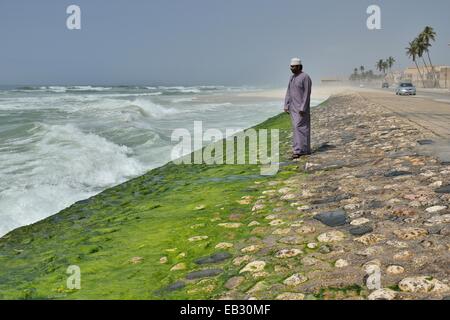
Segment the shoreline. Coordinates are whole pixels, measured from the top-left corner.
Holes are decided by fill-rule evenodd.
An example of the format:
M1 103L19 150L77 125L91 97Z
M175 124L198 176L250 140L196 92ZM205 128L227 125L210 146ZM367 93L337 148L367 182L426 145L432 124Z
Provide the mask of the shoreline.
M333 86L313 85L311 95L311 100L327 100L330 96L338 94L345 92L352 92L356 89L349 86ZM272 99L280 99L282 104L284 100L286 92L286 88L277 88L279 89L266 90L259 92L242 93L238 96L245 97L254 97Z
M165 165L86 200L81 201L55 215L33 225L17 229L0 240L0 289L0 298L89 299L107 298L142 299L369 299L379 297L390 299L442 298L448 292L447 247L449 195L436 192L450 182L445 179L450 167L440 164L431 156L421 155L417 145L418 140L430 139L428 133L420 131L389 111L354 94L337 94L312 110L314 154L298 162L290 162L284 157L290 147L291 128L288 116L282 113L255 127L281 129L282 168L275 177L260 177L258 167L247 166ZM64 274L68 264L81 265L84 288L78 291L66 290ZM382 270L383 290L372 290L366 287L364 277L368 267ZM342 221L335 225L326 212L333 212ZM32 283L23 280L26 275L34 277ZM426 292L421 292L417 284L426 286ZM29 266L27 271L21 267L24 262ZM104 281L105 274L110 275L109 282Z

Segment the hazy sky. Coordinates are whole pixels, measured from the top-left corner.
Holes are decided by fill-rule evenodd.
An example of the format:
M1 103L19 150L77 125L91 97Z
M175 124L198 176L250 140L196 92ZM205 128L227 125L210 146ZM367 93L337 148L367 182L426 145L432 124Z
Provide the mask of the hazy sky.
M403 68L410 64L404 53L407 43L427 25L433 26L439 36L432 49L432 57L434 64L450 64L450 0L386 0L382 1L350 0L339 1L333 0L134 0L0 0L0 84L163 84L286 85L290 73L288 66L291 57L300 56L306 69L317 83L322 76L349 75L355 67L362 65L372 69L377 60L392 55L398 60L397 67ZM372 4L380 4L382 12L382 30L369 31L366 26L366 8ZM66 26L66 9L71 3L81 6L81 30L68 30Z

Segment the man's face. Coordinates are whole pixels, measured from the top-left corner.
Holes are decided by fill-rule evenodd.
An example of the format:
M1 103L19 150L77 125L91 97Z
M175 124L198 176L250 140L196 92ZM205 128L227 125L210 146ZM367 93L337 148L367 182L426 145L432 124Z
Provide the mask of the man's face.
M290 68L292 73L294 74L298 74L300 70L300 66L298 65L296 65L292 66L291 64Z

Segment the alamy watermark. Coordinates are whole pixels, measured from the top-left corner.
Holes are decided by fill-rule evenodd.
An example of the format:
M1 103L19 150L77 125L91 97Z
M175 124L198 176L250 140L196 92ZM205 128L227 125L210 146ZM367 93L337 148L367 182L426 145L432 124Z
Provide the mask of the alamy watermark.
M366 25L369 30L379 30L382 28L381 21L381 6L373 4L367 7L366 14L370 16L366 19ZM70 30L81 30L81 9L79 5L72 4L67 7L66 12L69 16L67 18L66 23L66 27Z
M70 15L67 17L66 23L66 27L70 30L80 30L81 28L81 8L77 5L71 5L67 7L66 12L66 13Z
M376 5L371 5L367 8L366 12L369 16L366 21L366 25L369 30L379 30L382 28L381 21L381 10L380 6Z
M70 275L67 279L66 284L68 289L73 290L80 290L81 288L81 270L79 266L77 265L71 265L67 268L66 273Z
M202 121L194 121L193 138L189 129L183 128L176 129L172 132L171 139L172 142L178 142L173 148L171 154L171 159L174 164L226 164L231 165L235 164L239 165L248 164L261 164L260 175L275 175L279 169L279 129L250 129L246 130L226 128L224 133L218 129L208 129L203 132L203 125ZM204 142L209 142L211 143L203 148Z
M366 285L369 290L377 290L381 289L381 271L380 267L376 264L369 264L365 266L366 275L367 273Z

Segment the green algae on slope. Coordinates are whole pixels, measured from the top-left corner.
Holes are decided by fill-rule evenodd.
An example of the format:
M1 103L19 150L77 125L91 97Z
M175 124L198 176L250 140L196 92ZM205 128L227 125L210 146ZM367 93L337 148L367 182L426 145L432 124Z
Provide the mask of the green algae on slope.
M294 164L283 166L276 176L260 176L260 165L193 165L168 163L139 177L109 189L89 199L78 202L57 214L32 225L17 229L0 239L0 299L211 299L221 292L223 283L231 276L236 274L238 270L228 260L213 266L224 269L223 273L213 279L201 280L174 291L165 291L161 289L184 278L189 271L199 270L193 261L216 252L215 245L221 242L232 242L250 237L250 229L246 224L251 221L251 204L240 204L236 202L244 196L258 195L256 181L268 181L288 177L299 172ZM280 159L289 152L290 120L288 114L281 114L253 127L257 129L280 129ZM67 267L75 264L81 268L81 290L67 290ZM218 222L228 222L229 214L240 214L244 217L242 227L235 229L217 227ZM169 271L177 263L185 263L186 270ZM201 241L191 242L187 239L197 235L209 237ZM208 283L213 283L210 290L196 290L200 287L208 287ZM167 257L167 263L160 263L160 257ZM236 254L235 250L229 249L232 255Z

